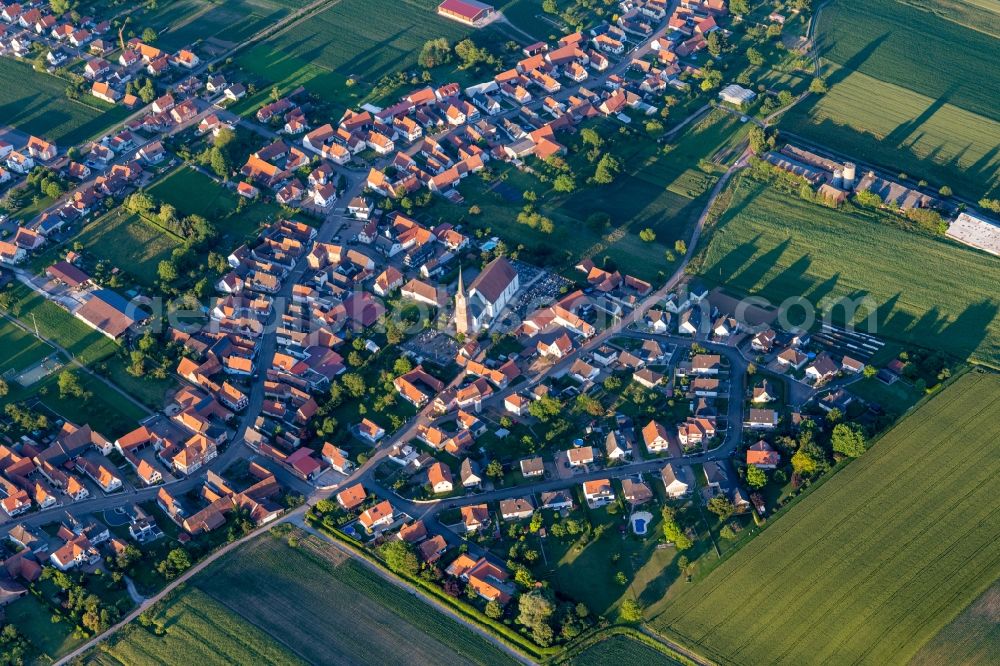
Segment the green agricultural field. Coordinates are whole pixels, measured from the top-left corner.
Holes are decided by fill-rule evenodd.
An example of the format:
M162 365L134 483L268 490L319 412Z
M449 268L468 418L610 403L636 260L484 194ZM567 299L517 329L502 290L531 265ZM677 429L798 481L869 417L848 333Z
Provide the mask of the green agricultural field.
M890 430L864 456L849 465L793 507L708 576L683 589L651 626L720 664L778 664L833 663L904 664L1000 576L1000 514L997 510L995 483L1000 473L1000 458L996 454L1000 400L1000 376L976 371L961 377Z
M113 125L122 121L130 112L123 107L113 107L97 99L71 100L66 97L67 82L49 74L35 72L31 66L5 56L0 61L0 115L3 119L3 124L15 127L23 132L43 137L63 147L82 142L89 138L100 135Z
M1000 156L995 147L1000 144L1000 71L988 54L997 54L1000 47L995 31L998 21L994 2L992 11L951 0L968 11L943 18L951 13L943 5L934 13L922 10L923 0L908 4L894 0L839 0L824 7L819 18L817 38L831 90L826 95L810 97L783 118L782 128L850 156L941 185L948 184L959 194L975 200L1000 186ZM972 16L985 18L983 32L964 26L960 21L972 22Z
M1000 368L1000 306L996 286L1000 280L1000 265L994 257L936 236L904 228L886 214L850 208L847 212L829 209L744 178L731 186L732 202L709 235L710 241L698 259L699 272L710 281L744 293L759 295L778 305L787 298L802 296L814 304L833 298L868 296L877 308L877 334L881 337L941 350L966 359ZM863 325L869 310L860 307L856 319ZM919 266L919 280L914 277Z
M623 635L616 635L599 642L589 647L568 662L574 666L605 666L609 664L627 664L660 665L667 666L681 663L667 656L660 651L637 640Z
M21 284L17 284L7 289L10 295L9 307L0 309L24 322L29 326L36 326L41 336L54 342L64 348L84 364L89 364L106 358L115 352L117 345L112 341L88 326L64 309Z
M151 287L157 279L157 267L160 261L169 259L173 250L181 245L181 241L175 236L144 221L136 215L132 215L118 208L88 224L74 240L83 244L85 251L97 258L108 260L112 265L126 272L144 286Z
M436 2L432 0L402 0L393 4L391 11L378 11L366 0L340 0L314 16L240 54L236 61L251 73L287 91L302 84L319 96L338 104L354 104L366 95L381 76L407 67L415 67L417 54L427 40L443 37L454 43L467 36L470 30L462 24L439 17L435 12ZM243 110L265 100L269 87L258 86L261 94L237 107ZM347 77L355 77L357 84L353 89L346 87Z
M986 666L1000 661L1000 581L998 581L954 620L945 627L929 642L920 651L910 663L910 666L943 666L949 664L962 664L966 666Z
M160 638L137 624L131 625L89 655L87 663L105 666L133 666L138 664L175 663L214 665L231 664L267 664L298 666L306 663L277 641L218 602L196 589L187 589L171 598L155 611L155 618L167 627L166 634Z
M290 14L292 9L298 8L301 4L290 0L169 0L157 2L157 9L150 13L141 12L135 20L140 28L150 27L159 32L155 46L172 51L190 45L200 40L211 40L227 46L232 46L251 37L258 32L278 22Z
M131 664L144 653L150 655L186 654L185 663L221 663L215 654L234 655L227 663L269 662L234 658L242 648L251 625L259 641L264 640L277 663L370 663L509 664L513 661L496 647L318 539L296 531L299 541L295 548L275 536L267 535L221 559L189 582L187 590L164 611L181 631L168 630L166 638L154 639L136 626L125 640L115 645L109 652L122 663ZM216 623L228 628L219 637L206 640L202 629Z
M0 347L3 351L3 356L0 360L0 375L10 371L19 372L34 365L55 352L54 348L38 339L32 334L6 319L0 319Z

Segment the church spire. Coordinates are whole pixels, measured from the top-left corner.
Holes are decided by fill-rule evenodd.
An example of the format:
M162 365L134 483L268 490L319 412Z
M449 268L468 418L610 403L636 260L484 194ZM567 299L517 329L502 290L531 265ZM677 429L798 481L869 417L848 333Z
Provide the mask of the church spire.
M461 264L459 270L457 293L459 295L464 295L464 284Z

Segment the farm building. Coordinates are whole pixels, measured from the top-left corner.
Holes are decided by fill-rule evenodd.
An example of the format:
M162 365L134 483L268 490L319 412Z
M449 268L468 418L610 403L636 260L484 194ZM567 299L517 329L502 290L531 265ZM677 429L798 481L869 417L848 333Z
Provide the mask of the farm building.
M744 88L736 84L730 84L721 90L717 96L724 101L739 106L743 104L752 102L757 96L754 91Z
M495 10L492 6L475 0L444 0L437 8L437 13L442 16L475 27L480 27L487 24L491 19Z
M948 236L967 245L978 248L992 254L1000 256L1000 225L992 221L964 212L950 223L947 233Z

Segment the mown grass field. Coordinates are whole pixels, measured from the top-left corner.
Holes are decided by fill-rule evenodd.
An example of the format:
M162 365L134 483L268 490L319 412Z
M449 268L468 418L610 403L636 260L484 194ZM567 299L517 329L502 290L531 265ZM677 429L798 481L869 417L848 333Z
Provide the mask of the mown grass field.
M125 118L130 112L123 107L114 107L94 98L76 101L67 98L65 92L67 82L48 74L35 72L31 66L4 56L0 62L0 123L14 127L25 133L43 137L58 144L60 148L64 148L100 134Z
M85 251L98 258L108 260L111 264L132 276L142 285L151 287L157 279L157 267L160 261L169 259L172 251L182 244L178 238L121 209L116 209L87 225L74 240L83 244Z
M297 533L300 540L296 548L269 534L218 561L192 580L180 600L193 596L193 601L173 615L179 627L199 621L204 628L219 621L223 626L254 627L259 637L269 636L282 646L284 655L279 663L325 663L346 664L369 663L504 664L513 663L502 651L396 586L388 582L316 538ZM247 630L223 631L221 637L204 639L204 631L180 629L176 638L187 643L208 642L206 648L178 646L179 652L172 652L167 640L160 640L156 646L142 648L152 654L186 655L183 663L199 663L203 655L208 655L206 663L220 663L211 653L230 654L239 649ZM124 643L134 643L132 636L140 635L145 646L148 639L136 630ZM204 599L211 601L211 614L198 610L207 606ZM227 663L255 663L238 659ZM179 608L176 600L169 608Z
M81 385L90 395L86 400L75 397L61 398L58 388L58 373L53 374L27 389L47 407L65 419L77 424L88 424L95 430L112 440L133 430L144 417L148 414L118 393L114 391L99 379L79 369L70 368L76 373Z
M662 614L652 620L652 626L721 664L869 663L874 664L904 664L1000 575L1000 555L995 546L1000 535L995 486L1000 470L996 447L1000 401L1000 375L975 372L965 375L917 409L879 440L863 457L847 466L770 526L717 569L676 596Z
M182 165L151 186L147 191L159 201L174 206L181 216L200 215L209 220L224 237L237 243L256 234L262 225L280 215L280 206L275 203L264 203L260 201L249 203L237 213L238 196L233 192L203 173L187 165Z
M950 2L962 11L953 14L947 7L916 0L911 5L895 0L839 0L824 7L818 23L817 44L825 63L830 91L827 95L810 97L783 118L781 127L841 152L940 185L948 184L959 194L976 199L999 187L1000 157L1000 70L994 65L1000 46L995 31L998 21L995 6L992 11L956 0ZM922 6L935 8L934 12L923 10Z
M710 240L698 260L699 272L710 281L740 292L762 296L775 304L799 295L816 305L825 299L869 297L878 310L875 331L879 336L941 350L962 358L1000 368L1000 300L995 286L1000 282L1000 265L996 258L940 237L903 228L880 213L869 211L838 211L807 202L745 178L732 185L732 202L709 235ZM855 319L863 325L869 310L862 306ZM843 310L837 310L835 320L843 318Z
M34 663L45 664L54 662L58 657L78 647L85 640L72 636L72 627L66 621L55 624L51 623L52 609L46 604L30 594L4 607L6 621L14 625L30 642L32 647L31 656L35 657Z
M33 335L6 319L0 319L0 349L4 350L0 361L0 375L12 370L19 372L35 364L55 352L54 348L38 339Z
M237 664L272 664L286 666L298 666L306 663L270 636L197 589L185 589L158 608L155 617L167 626L166 636L159 637L136 624L132 624L89 656L86 663L104 666L177 663L210 665Z
M235 206L235 194L220 185L204 174L189 166L183 164L148 188L148 192L159 201L174 206L181 216L192 215L199 215L210 219L230 212Z
M922 648L910 663L910 666L942 666L948 664L962 664L966 666L985 666L1000 662L1000 582L997 582Z
M292 0L171 0L158 2L157 10L137 18L141 27L151 27L159 32L156 44L160 48L174 50L190 45L199 40L213 39L234 44L247 39L258 32L279 21L300 5Z

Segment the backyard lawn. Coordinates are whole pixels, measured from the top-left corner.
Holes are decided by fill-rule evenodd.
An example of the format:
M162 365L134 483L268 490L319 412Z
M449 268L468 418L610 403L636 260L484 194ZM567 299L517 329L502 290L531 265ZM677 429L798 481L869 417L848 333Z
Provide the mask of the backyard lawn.
M778 305L788 298L802 297L815 304L831 299L867 297L878 314L872 333L891 340L945 351L957 357L1000 368L1000 304L996 287L1000 280L1000 266L994 257L943 238L914 230L887 214L853 208L841 212L809 202L744 177L731 186L732 201L705 238L709 239L696 264L700 273L711 282L725 285L732 290L761 296ZM859 307L855 321L865 327L869 307ZM836 310L837 318L843 318L843 310ZM913 279L918 266L920 279Z
M996 512L995 483L1000 471L996 448L1000 402L1000 376L974 371L963 376L906 417L867 451L790 509L719 567L674 596L650 626L721 664L873 663L904 664L1000 576L1000 557L995 546L1000 536L1000 512Z

